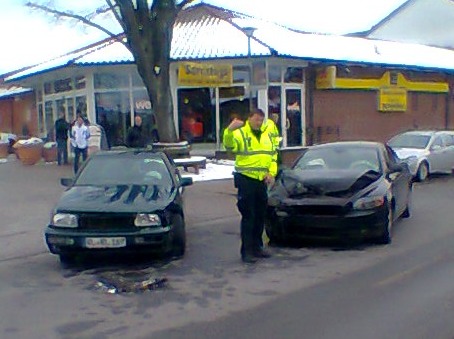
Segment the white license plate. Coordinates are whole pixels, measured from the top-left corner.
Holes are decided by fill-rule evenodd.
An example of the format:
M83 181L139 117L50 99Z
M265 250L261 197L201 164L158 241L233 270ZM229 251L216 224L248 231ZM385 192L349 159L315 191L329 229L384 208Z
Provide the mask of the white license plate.
M125 247L126 245L126 238L124 237L95 237L91 238L86 238L85 240L85 244L87 248L116 248Z

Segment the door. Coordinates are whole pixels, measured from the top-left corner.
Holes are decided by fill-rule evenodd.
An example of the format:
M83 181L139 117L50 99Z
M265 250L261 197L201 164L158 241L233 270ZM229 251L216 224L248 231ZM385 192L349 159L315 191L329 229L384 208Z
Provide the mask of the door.
M302 146L303 129L302 108L302 100L301 89L289 89L285 89L285 102L286 122L285 126L286 130L286 134L287 146Z

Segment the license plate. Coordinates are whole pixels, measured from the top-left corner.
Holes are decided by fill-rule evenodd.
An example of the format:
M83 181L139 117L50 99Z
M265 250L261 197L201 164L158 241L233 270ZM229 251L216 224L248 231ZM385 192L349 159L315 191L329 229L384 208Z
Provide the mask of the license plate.
M125 247L126 245L126 238L124 237L98 237L94 238L86 238L85 240L85 244L87 248L116 248Z

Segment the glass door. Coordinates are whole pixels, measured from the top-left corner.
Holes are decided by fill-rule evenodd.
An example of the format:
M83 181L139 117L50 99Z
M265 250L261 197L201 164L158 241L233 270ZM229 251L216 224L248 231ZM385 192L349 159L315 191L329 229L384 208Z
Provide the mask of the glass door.
M301 89L285 89L285 96L286 118L286 122L285 126L286 130L286 142L287 146L302 146L302 130L303 125L302 112Z

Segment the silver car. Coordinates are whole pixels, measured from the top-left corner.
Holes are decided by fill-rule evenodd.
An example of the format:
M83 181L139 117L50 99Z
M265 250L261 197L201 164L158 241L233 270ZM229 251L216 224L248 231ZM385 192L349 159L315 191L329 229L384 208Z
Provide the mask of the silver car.
M387 144L396 152L399 158L407 160L410 170L416 181L423 181L427 179L428 175L435 173L452 173L454 166L454 131L410 131L399 134L390 139Z

